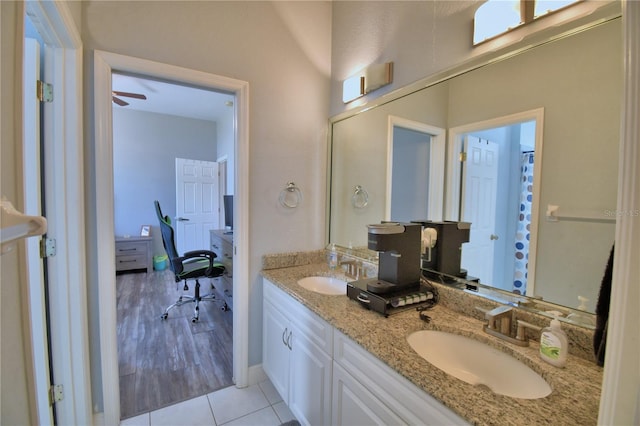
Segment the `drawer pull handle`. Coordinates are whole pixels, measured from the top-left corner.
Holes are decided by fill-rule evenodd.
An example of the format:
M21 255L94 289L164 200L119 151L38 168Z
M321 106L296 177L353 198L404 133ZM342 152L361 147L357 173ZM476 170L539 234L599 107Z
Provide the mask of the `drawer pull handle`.
M119 249L119 251L137 251L137 248L121 248L123 249Z
M360 293L356 298L357 298L357 300L363 303L370 304L371 302L364 294Z
M121 260L118 262L123 263L135 263L138 261L136 260Z
M285 337L287 333L288 329L289 328L285 328L282 335L282 341L285 346L288 346L287 342L287 338Z

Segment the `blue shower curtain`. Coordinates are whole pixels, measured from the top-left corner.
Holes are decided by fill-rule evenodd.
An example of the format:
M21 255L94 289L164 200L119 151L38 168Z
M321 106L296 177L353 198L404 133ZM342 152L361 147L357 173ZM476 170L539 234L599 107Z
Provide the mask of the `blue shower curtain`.
M513 282L513 293L526 295L527 275L529 249L531 214L534 161L534 152L529 152L521 154L521 184L519 214L517 225L515 244L515 264Z

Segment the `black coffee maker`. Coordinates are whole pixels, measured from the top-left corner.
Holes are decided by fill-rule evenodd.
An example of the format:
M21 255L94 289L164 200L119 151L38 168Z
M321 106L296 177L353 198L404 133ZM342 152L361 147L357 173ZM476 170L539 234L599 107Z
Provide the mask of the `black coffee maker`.
M421 272L420 267L421 228L420 224L408 223L384 222L380 224L368 225L368 249L379 252L378 279L368 283L367 290L377 294L381 294L419 286Z
M467 276L467 271L461 268L461 252L463 243L469 242L471 223L467 222L444 221L440 222L434 221L415 221L422 225L422 236L424 249L422 255L422 267L428 269L452 276L464 278Z

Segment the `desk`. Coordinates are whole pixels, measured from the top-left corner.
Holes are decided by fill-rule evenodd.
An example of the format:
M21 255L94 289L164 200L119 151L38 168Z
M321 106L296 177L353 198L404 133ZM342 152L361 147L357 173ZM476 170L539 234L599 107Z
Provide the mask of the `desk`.
M120 237L115 237L115 246L116 272L128 271L145 269L147 273L152 272L153 268L152 254L152 237L129 237L128 238Z
M232 300L233 288L233 234L223 230L210 230L210 241L211 249L217 256L215 261L225 265L225 271L223 275L215 280L219 289L224 296L227 304L232 310L233 306Z

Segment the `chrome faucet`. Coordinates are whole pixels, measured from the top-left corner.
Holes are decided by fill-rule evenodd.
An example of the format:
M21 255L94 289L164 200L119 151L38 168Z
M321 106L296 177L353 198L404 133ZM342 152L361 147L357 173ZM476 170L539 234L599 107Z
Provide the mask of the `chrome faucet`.
M490 310L488 310L476 307L477 310L484 313L487 323L483 325L483 330L488 334L519 346L529 346L529 341L526 335L526 328L540 332L541 328L522 320L516 319L516 333L513 337L512 328L512 323L515 318L514 309L510 306L502 305Z
M352 259L344 260L339 262L339 266L346 266L345 275L349 278L358 280L364 273L364 268L362 262L358 260Z

